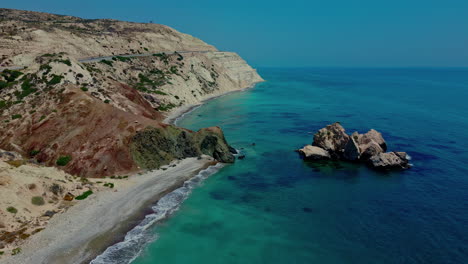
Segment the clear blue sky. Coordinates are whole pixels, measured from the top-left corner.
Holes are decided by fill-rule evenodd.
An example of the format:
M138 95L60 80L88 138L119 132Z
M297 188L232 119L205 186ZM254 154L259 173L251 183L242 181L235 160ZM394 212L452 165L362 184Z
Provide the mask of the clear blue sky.
M139 22L152 21L170 26L200 38L222 50L236 51L254 66L332 66L359 67L468 66L468 0L289 0L285 1L263 0L238 0L234 1L218 0L169 0L161 1L139 0L78 0L74 1L58 0L19 0L11 1L1 0L0 7L22 9L79 16L85 18L111 18Z

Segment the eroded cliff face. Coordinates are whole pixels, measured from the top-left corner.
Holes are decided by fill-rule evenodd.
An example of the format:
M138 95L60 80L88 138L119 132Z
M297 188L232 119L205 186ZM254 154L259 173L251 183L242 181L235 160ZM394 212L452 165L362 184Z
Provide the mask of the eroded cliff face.
M222 162L233 162L232 155L226 152L227 144L221 131L217 128L193 132L161 123L167 114L176 107L199 103L207 98L250 87L263 79L246 62L235 53L218 51L200 40L161 25L132 23L109 20L84 20L78 18L23 11L0 9L0 27L3 31L0 44L3 53L2 66L23 65L26 69L0 71L0 148L16 151L49 166L57 166L74 175L89 177L99 177L136 172L144 168L155 168L173 159L207 154ZM100 56L110 56L103 59L82 61L81 57ZM59 166L58 159L68 156L69 162ZM142 56L123 57L111 55L124 53ZM173 140L174 133L187 137L182 139ZM153 139L154 146L144 139ZM190 52L173 52L177 50L190 50ZM151 137L143 136L152 131ZM165 145L157 142L170 142Z

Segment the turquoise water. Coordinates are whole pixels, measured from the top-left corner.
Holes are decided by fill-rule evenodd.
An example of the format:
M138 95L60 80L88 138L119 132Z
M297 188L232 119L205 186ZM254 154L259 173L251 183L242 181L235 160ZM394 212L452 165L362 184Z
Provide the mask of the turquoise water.
M246 159L227 166L208 178L193 191L171 218L151 227L154 241L146 245L134 264L165 263L425 263L468 263L468 122L468 69L259 69L260 74L269 81L247 91L233 94L211 101L187 115L177 124L192 129L218 125L222 127L229 142L246 155ZM356 131L365 132L371 128L382 131L390 150L408 151L415 167L405 172L377 173L359 165L342 163L321 165L303 162L293 150L312 142L312 133L329 123L339 120L349 133Z

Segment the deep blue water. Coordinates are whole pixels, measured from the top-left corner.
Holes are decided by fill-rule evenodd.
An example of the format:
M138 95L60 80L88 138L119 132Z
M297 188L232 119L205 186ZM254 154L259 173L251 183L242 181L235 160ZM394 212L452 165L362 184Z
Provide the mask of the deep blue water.
M243 151L247 158L224 168L204 181L190 196L170 219L154 226L151 231L159 238L147 245L135 263L392 263L468 263L468 69L283 69L265 68L258 71L267 81L248 91L231 94L211 101L186 116L177 124L192 129L217 125L222 127L230 144ZM303 162L293 150L312 142L313 132L334 121L340 121L350 134L354 131L365 132L371 128L382 132L390 150L407 151L412 158L413 168L404 172L378 173L360 165L343 163L321 165Z

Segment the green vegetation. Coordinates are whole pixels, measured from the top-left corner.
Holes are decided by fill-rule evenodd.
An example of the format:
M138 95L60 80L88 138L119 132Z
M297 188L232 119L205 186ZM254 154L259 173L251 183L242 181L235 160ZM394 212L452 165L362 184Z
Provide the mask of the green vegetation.
M2 251L0 251L0 256L4 254L4 252Z
M88 88L84 87L81 87L81 90L85 92L88 91Z
M105 102L103 103L109 104L110 102L111 101L107 99L103 101Z
M21 248L16 248L12 250L12 255L16 255L20 253L21 253Z
M175 95L175 97L174 95L175 99L179 100L181 98L179 96Z
M111 188L114 188L114 183L105 183L103 186Z
M18 114L15 114L11 116L12 121L13 120L17 119L22 118L22 115Z
M61 156L57 159L56 164L59 166L65 166L70 162L72 158L69 156Z
M178 74L178 71L177 66L171 66L170 71L172 74Z
M57 62L63 63L67 65L68 66L72 66L71 61L68 59L64 59L66 60L54 60Z
M129 57L118 56L116 56L112 58L112 60L117 61L125 62L130 61L133 59Z
M47 75L49 72L50 74L50 72L52 68L49 64L43 64L40 66L40 70L44 70L44 71L43 75Z
M31 202L32 204L37 206L41 206L45 204L45 202L43 198L44 197L38 196L34 196L33 198L32 196Z
M12 70L6 69L1 72L0 71L0 76L3 76L8 83L13 82L20 76L24 73L21 72L16 70Z
M107 65L111 67L113 66L113 62L110 60L102 60L99 62Z
M7 212L14 214L15 214L19 211L14 207L10 207L12 206L8 207L7 210L6 208Z
M92 194L94 193L90 190L89 190L76 197L74 198L77 200L83 200L85 199Z
M40 150L31 150L30 152L30 156L33 157L40 153Z
M168 104L161 104L158 108L157 110L160 111L167 111L177 106L171 103Z
M39 122L45 119L47 117L44 115L42 115L39 120Z
M157 90L158 91L154 91L153 93L161 95L169 95L167 93Z
M53 74L52 77L52 79L47 83L50 85L54 85L60 83L61 81L64 77L62 76Z
M22 100L23 99L29 95L38 91L37 89L33 88L32 79L25 76L22 80L23 80L23 83L21 85L22 91L15 91L14 93L18 100Z

